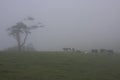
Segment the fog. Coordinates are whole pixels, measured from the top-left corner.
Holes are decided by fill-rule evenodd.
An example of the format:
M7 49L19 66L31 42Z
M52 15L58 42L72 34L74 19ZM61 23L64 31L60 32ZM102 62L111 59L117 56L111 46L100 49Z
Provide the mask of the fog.
M27 40L27 44L32 43L37 50L44 51L48 51L61 50L65 47L69 47L82 50L96 49L100 49L101 48L119 50L120 48L120 0L0 0L0 50L16 45L16 41L11 37L7 33L6 29L12 26L24 18L28 16L34 17L36 21L39 21L45 25L45 27L34 30L32 32L29 36Z

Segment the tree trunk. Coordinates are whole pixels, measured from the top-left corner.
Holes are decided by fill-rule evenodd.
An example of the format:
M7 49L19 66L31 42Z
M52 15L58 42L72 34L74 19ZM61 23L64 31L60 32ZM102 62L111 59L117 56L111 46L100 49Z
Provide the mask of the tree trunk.
M23 38L23 43L21 43L21 48L25 45L28 34L29 33L26 33L24 39Z
M20 53L22 49L21 48L21 44L20 35L18 31L16 34L16 38L18 46L18 51L20 51Z

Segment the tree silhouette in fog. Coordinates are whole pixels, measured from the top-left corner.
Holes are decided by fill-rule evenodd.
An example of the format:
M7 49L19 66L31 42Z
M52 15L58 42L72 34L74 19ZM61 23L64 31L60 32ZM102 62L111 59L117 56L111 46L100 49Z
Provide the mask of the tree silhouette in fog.
M31 24L31 20L33 23L34 19L35 18L29 17L26 18L22 20L23 21L18 22L14 25L8 28L7 30L9 34L9 35L13 36L13 38L17 41L17 45L18 51L22 51L22 49L26 42L28 36L31 32L32 29L36 29L37 28L42 27L44 26L40 23L39 23L32 25L27 26L29 25L25 24L24 20L25 21L30 21Z

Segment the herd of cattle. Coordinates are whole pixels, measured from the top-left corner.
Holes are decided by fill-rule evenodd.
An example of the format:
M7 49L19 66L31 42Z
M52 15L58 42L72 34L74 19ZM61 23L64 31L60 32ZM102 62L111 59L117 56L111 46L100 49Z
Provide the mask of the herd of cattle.
M93 49L89 51L85 50L86 51L75 50L75 48L63 48L63 51L68 52L81 52L86 54L89 53L110 53L110 54L115 52L113 50L101 49Z

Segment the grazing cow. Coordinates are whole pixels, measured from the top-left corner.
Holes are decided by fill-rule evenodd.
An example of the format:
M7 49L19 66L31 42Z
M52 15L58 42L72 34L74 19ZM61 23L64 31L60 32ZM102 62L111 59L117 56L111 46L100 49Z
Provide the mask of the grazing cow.
M94 53L98 53L98 50L96 49L92 49L91 52Z
M109 55L114 53L114 51L113 50L101 49L100 50L101 53L105 53Z
M70 52L74 52L76 50L73 48L63 48L63 51Z
M100 49L100 52L103 53L107 52L107 50L105 49Z
M88 54L90 52L86 50L82 52L85 54Z

